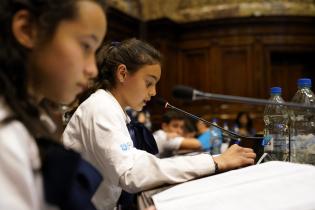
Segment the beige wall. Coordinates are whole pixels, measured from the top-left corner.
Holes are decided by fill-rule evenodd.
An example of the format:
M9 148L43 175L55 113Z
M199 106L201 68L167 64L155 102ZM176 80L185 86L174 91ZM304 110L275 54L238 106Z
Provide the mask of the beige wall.
M315 0L233 0L111 0L110 5L134 17L136 17L144 21L157 19L165 17L169 18L177 22L187 22L208 19L213 19L231 17L261 16L282 15L314 16L315 16Z

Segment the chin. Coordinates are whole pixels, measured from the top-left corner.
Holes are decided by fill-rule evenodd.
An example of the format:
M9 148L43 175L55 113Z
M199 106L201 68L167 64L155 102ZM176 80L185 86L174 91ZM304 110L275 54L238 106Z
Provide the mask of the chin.
M69 97L65 96L61 96L59 97L55 97L51 99L53 101L60 104L64 105L68 105L72 103L76 98L77 97Z
M67 105L71 104L78 98L76 97L69 97L71 98L67 98L62 101L65 101L61 104Z
M139 112L140 111L143 109L143 106L139 106L137 107L132 107L132 109Z

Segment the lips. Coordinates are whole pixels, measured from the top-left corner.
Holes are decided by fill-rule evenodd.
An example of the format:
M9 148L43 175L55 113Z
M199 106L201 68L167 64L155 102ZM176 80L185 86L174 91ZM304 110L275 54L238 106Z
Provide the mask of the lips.
M147 99L143 100L144 105L146 105L150 100L151 99Z
M80 88L80 92L82 92L88 89L88 84L86 83L79 83L78 86Z

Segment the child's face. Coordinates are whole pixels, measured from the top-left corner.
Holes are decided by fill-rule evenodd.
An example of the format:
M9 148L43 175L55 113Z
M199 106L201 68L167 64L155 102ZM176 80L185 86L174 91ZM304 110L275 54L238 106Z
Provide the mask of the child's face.
M244 114L240 117L240 121L239 119L241 125L246 126L248 122L247 116Z
M106 31L106 17L101 7L93 1L78 1L77 5L78 11L78 17L71 20L64 20L60 22L51 41L43 45L39 44L33 48L30 55L28 84L29 91L36 96L41 96L57 102L66 104L72 102L79 93L86 89L90 80L95 77L98 73L95 60L95 52L101 43Z
M171 120L168 124L164 123L163 122L162 129L165 131L171 133L176 133L181 136L183 135L184 128L184 124L185 124L184 120L175 119Z
M145 123L146 121L146 117L144 113L142 112L141 112L138 114L137 121L141 123Z
M156 85L160 78L161 74L161 67L158 63L153 65L146 65L141 68L133 74L128 74L126 79L122 85L121 94L123 97L124 105L129 106L137 111L143 110L142 109L151 98L151 97L156 95Z

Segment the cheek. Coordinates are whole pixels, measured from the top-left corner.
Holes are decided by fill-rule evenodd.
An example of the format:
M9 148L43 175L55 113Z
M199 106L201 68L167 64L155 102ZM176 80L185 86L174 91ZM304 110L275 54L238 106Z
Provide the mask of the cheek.
M56 79L56 82L60 82L59 86L60 85L66 85L77 78L82 74L81 70L83 69L83 64L82 60L83 60L80 49L74 46L63 46L65 47L60 47L56 49L55 53L51 56L52 60L50 60L50 64L52 69L51 76Z
M73 52L72 55L68 55L72 52L64 48L64 50L58 50L42 55L40 66L38 66L40 72L40 76L38 77L38 81L46 96L58 101L69 101L73 100L77 92L76 84L79 80L81 76L79 71L84 68L82 68L82 61L80 60L80 56L77 52Z
M169 125L168 128L170 132L176 132L176 127L173 125Z
M128 80L126 84L126 88L128 92L128 94L131 98L131 100L139 102L139 101L143 102L142 101L144 98L146 93L146 89L145 84L142 80L136 79L130 79L132 80Z
M70 85L71 85L73 79L77 78L77 73L73 70L74 65L69 65L69 61L65 59L62 60L59 61L61 62L56 63L52 63L50 67L45 72L45 80L47 80L42 82L45 82L47 86L48 85L52 86L56 89L62 89L61 92L63 91L67 91L67 89L63 89L66 87Z
M79 52L75 52L74 50L71 54L71 51L66 51L59 54L59 58L56 63L57 68L56 71L60 78L65 80L66 82L69 78L73 78L77 75L81 73L82 72L79 71L83 69L82 62L82 57Z

